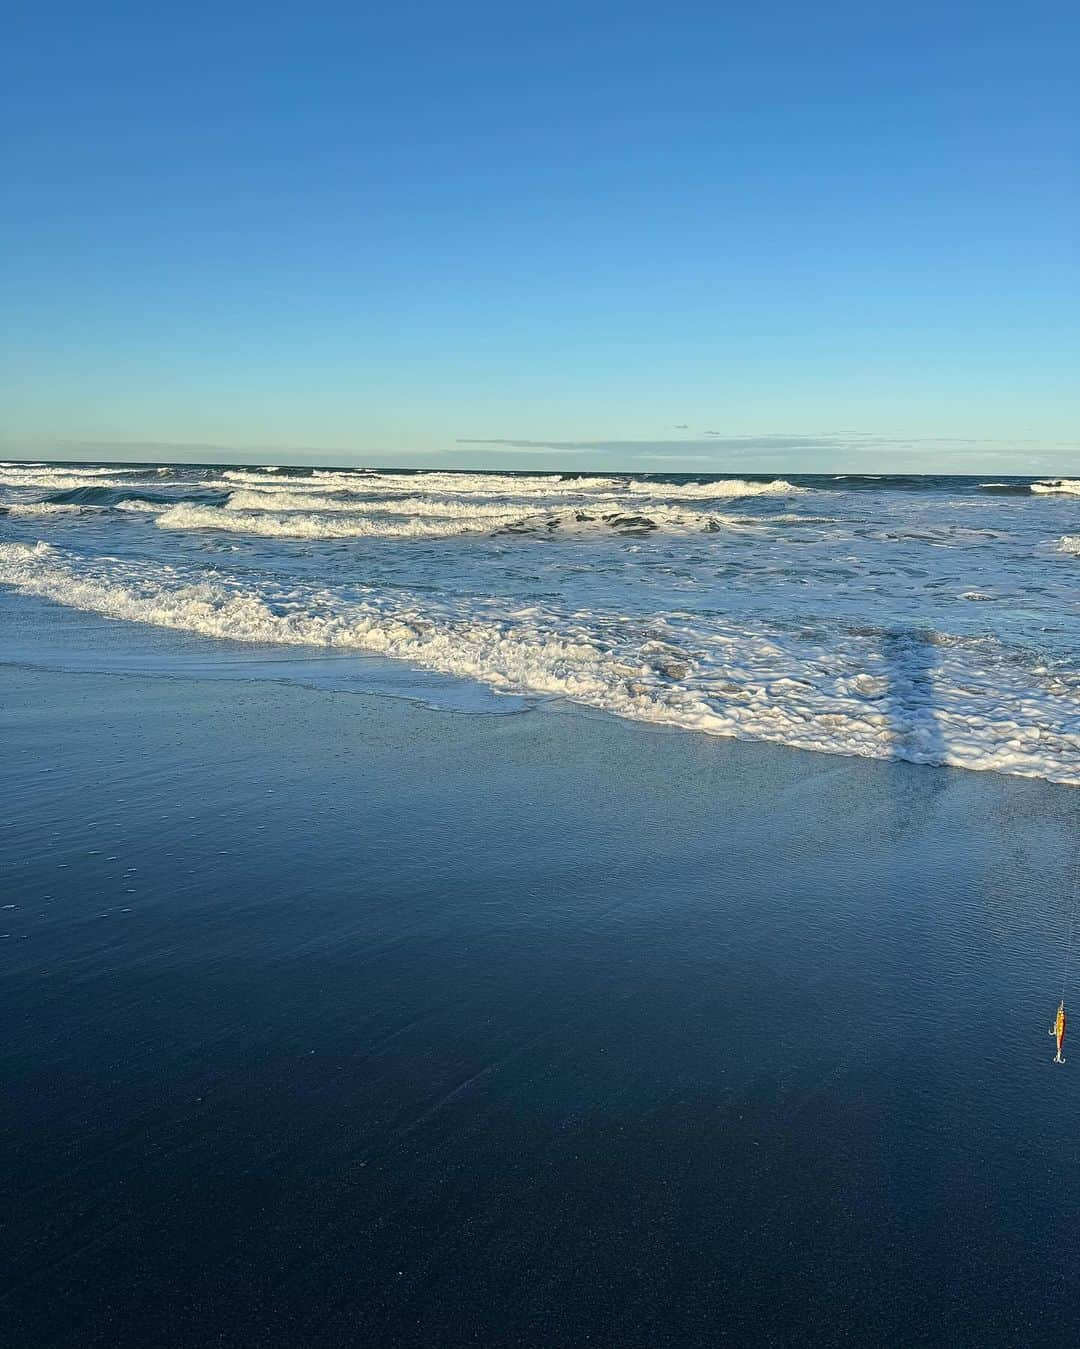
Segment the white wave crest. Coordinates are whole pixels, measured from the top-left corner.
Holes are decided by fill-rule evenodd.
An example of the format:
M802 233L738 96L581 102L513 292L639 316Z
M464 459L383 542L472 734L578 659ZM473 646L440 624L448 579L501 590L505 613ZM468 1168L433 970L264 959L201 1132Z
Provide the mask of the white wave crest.
M67 490L88 487L106 487L117 488L134 486L131 478L80 477L67 475L44 477L37 475L19 474L0 477L0 488L33 488L52 491Z
M45 478L77 476L86 479L115 476L119 473L135 473L141 471L137 468L126 469L119 466L84 466L73 464L57 465L6 463L0 467L0 477L6 477L10 474L18 474L32 472L36 477Z
M478 532L521 522L522 512L505 512L500 516L486 516L479 520L438 518L391 521L336 514L275 513L231 510L219 507L181 504L163 511L155 520L159 528L192 530L207 529L262 536L319 539L374 537L397 538L438 538Z
M290 481L296 481L296 479L286 479L276 481L272 478L267 478L266 474L278 474L282 472L281 467L267 466L256 469L246 469L226 470L222 472L221 476L224 480L244 483L261 484L271 487L283 485Z
M157 502L136 498L122 500L116 504L115 509L122 511L145 514L158 514L173 508L167 503Z
M230 470L221 475L228 481L242 483L246 489L276 497L289 494L348 493L368 498L409 494L410 501L435 495L444 500L456 498L486 498L503 502L575 498L592 503L598 495L642 497L659 502L683 500L712 500L804 494L807 490L782 479L756 481L734 478L711 482L671 483L649 480L608 477L564 477L560 476L433 472L401 473L343 472L317 469L311 477L271 480L262 475L243 470Z
M636 534L659 532L719 532L723 525L737 526L739 521L716 513L682 510L614 498L572 508L550 509L536 503L515 507L471 500L443 502L396 498L388 501L331 503L289 494L290 508L278 511L278 497L269 502L275 509L266 510L267 501L259 494L233 493L227 507L184 504L158 509L157 524L162 529L211 529L262 536L316 539L357 538L443 538L500 532L550 536L596 531ZM307 513L311 503L318 507L318 513ZM378 518L385 515L403 516L399 519Z
M35 503L20 503L8 505L4 508L12 518L30 518L76 514L86 510L94 510L93 506L83 506L76 504L39 502Z
M646 495L660 499L710 499L803 494L806 490L782 479L765 482L758 482L739 479L727 479L719 481L676 484L637 480L631 480L628 484L629 492L640 495Z
M513 513L502 503L494 502L415 497L370 500L340 499L315 493L285 491L277 493L242 490L231 492L227 505L230 510L312 511L326 513L384 514L391 513L407 516L434 516L448 518L480 519L485 517L502 519Z
M336 488L368 493L382 492L435 493L451 496L519 497L581 495L600 490L611 490L624 486L623 479L611 477L568 477L557 475L526 475L435 471L411 473L340 472L329 470L318 470L313 475L313 485L320 486L333 483Z
M1031 484L1031 493L1042 494L1055 494L1080 495L1080 479L1061 479L1053 480L1049 479Z

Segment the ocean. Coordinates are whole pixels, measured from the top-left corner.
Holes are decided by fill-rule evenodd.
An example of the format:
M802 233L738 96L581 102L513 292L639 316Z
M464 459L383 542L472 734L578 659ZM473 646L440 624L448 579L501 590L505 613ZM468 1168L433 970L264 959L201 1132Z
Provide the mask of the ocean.
M118 620L86 644L118 665L149 660L145 626L198 636L199 646L155 646L155 659L175 668L199 653L200 671L233 669L242 644L258 644L263 656L245 672L296 680L326 679L326 653L380 658L336 667L336 678L460 705L559 698L624 718L807 749L1080 783L1080 480L900 475L597 475L6 462L0 466L0 587L21 599Z

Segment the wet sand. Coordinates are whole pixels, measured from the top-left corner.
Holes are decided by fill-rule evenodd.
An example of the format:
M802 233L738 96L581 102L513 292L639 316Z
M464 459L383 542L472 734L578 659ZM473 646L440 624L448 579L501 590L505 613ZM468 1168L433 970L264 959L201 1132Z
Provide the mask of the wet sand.
M0 667L1 1052L3 1063L0 1344L15 1346L678 1346L875 1343L994 1345L1068 1343L1080 1335L1072 1278L1080 1212L1080 1061L1053 1068L1047 1028L1058 998L1078 793L1033 780L832 757L650 728L549 705L506 715L431 710L407 701L263 682L61 673Z

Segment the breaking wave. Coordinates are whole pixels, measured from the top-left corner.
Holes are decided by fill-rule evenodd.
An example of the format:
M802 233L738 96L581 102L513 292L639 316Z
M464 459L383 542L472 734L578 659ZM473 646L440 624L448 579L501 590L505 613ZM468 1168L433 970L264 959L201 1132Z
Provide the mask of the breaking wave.
M246 493L234 493L227 507L183 504L165 508L134 501L125 503L125 508L156 511L156 524L163 529L224 531L267 537L319 539L364 538L445 538L463 535L503 533L552 535L604 529L624 534L675 531L719 532L725 517L653 507L635 513L612 501L585 508L555 510L532 506L514 509L483 503L390 502L333 504L291 495L287 508L267 510L265 500L257 496L253 503ZM310 504L318 506L317 514L307 511Z
M436 518L393 521L369 519L338 514L307 514L297 511L282 514L231 510L213 506L177 505L157 515L156 524L163 529L196 530L218 530L268 537L324 539L372 537L397 538L425 538L446 537L496 528L501 524L520 523L523 517L520 512L503 512L499 517L485 517L481 520Z
M77 477L84 481L91 481L97 478L109 478L125 473L144 473L148 470L135 467L127 468L116 466L86 466L77 464L65 465L25 464L6 463L0 467L0 480L9 481L13 478L28 476L45 481L57 478Z
M101 486L120 487L130 485L134 474L123 476L119 471L111 470L106 474L41 471L28 473L3 471L0 475L0 488L34 488L51 490L80 488L92 484Z
M1031 492L1037 494L1053 494L1080 495L1080 479L1058 479L1054 480L1048 479L1031 484Z
M312 584L280 584L196 568L106 557L89 563L82 555L43 544L0 544L0 581L19 591L116 618L234 640L355 649L411 661L427 669L480 680L496 690L554 695L625 717L751 740L773 741L800 748L998 771L1080 785L1080 677L1027 667L989 638L948 638L932 633L834 625L832 645L823 651L819 631L764 622L682 614L627 616L492 599L482 605L354 585L349 596Z
M731 479L676 484L635 479L628 483L629 490L634 494L645 495L666 499L712 499L801 494L807 490L782 479L763 482L740 479Z
M369 514L391 513L409 516L435 516L449 518L455 517L477 519L486 517L503 519L509 515L506 505L499 502L471 501L463 503L460 499L415 497L371 500L343 499L328 495L322 496L315 493L284 491L274 494L241 489L230 494L227 505L230 510L306 511Z
M85 509L95 509L91 507L86 507L72 503L40 502L36 503L13 503L0 508L13 518L31 518L55 515L76 514Z
M626 480L617 477L450 472L444 471L420 471L413 473L373 472L349 472L316 470L312 477L316 487L333 483L337 488L372 493L376 492L433 493L450 496L518 497L576 495L602 490L613 490L624 485Z

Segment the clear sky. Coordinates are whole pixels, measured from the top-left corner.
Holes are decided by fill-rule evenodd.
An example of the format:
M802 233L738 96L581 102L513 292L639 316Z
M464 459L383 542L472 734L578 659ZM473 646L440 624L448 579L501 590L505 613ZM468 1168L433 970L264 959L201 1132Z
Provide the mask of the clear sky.
M6 7L0 90L5 208L0 226L0 452L85 457L565 467L1080 471L1080 6L1070 3L800 4L510 3L22 3Z

